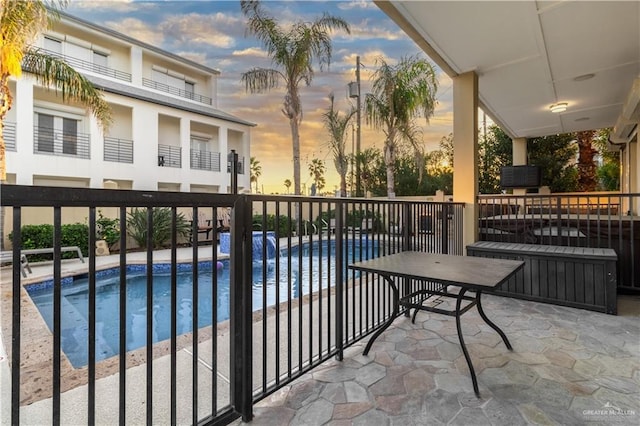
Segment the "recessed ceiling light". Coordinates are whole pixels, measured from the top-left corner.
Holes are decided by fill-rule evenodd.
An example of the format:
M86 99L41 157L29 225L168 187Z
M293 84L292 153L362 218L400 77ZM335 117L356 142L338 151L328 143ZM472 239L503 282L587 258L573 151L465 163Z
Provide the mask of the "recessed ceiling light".
M594 77L596 75L593 73L589 73L587 74L586 74L574 77L573 80L577 82L588 80Z
M588 117L581 117L576 119L573 121L579 122L583 121L587 121L591 119Z
M554 113L559 113L563 112L567 110L568 104L567 102L559 102L561 103L552 104L550 107L550 111Z

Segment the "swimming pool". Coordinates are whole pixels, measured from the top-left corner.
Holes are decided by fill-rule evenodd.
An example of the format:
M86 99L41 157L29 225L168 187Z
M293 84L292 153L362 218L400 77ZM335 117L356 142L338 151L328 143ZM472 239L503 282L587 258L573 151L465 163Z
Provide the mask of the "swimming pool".
M335 241L324 241L291 248L291 274L288 270L289 254L285 249L277 256L264 262L256 259L253 263L253 311L262 309L264 288L266 284L266 306L276 304L276 286L279 286L280 302L288 300L290 282L292 298L335 285ZM78 368L88 364L88 276L63 278L61 308L61 341L62 349L74 367ZM118 267L96 273L96 362L119 354L119 312L120 280ZM218 323L229 319L229 260L222 260L222 269L212 268L211 262L199 262L198 267L198 327L205 327L212 324L213 273L217 276L216 310ZM127 350L133 350L146 345L147 300L146 265L127 265L127 295L126 324ZM155 264L153 272L153 342L159 342L170 338L171 300L171 285L170 264ZM177 279L177 335L188 333L192 330L193 302L192 264L179 264ZM53 285L52 280L25 287L49 328L53 331ZM363 240L363 249L349 241L345 255L348 259L370 258L377 256L378 251L376 242ZM276 277L276 266L279 262L280 274Z

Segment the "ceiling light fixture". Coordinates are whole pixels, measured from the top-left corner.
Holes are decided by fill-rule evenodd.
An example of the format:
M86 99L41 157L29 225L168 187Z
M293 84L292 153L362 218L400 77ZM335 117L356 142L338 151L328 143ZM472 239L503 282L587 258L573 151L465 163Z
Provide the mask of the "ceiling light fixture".
M561 103L552 104L550 107L550 111L554 113L559 113L563 112L567 110L568 104L567 102L559 102Z
M596 75L593 73L590 73L578 76L577 76L573 78L574 81L579 82L583 81L588 80L594 77Z

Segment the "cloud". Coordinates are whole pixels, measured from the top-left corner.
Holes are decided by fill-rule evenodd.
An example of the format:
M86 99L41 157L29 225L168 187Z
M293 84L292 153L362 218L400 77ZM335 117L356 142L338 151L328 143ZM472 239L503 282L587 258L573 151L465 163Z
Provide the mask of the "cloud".
M164 39L164 35L146 23L136 18L125 18L119 21L110 21L105 23L106 26L114 30L137 40L156 46L162 46Z
M267 58L269 57L267 52L261 48L257 47L250 47L240 50L235 50L232 52L232 56L249 57L254 57Z
M74 9L95 10L105 10L111 12L130 12L142 9L152 9L157 7L157 3L151 2L134 2L130 0L70 0L69 7Z
M377 7L372 1L368 0L356 0L348 2L342 2L338 4L338 9L342 10L365 9L377 9Z
M235 45L235 38L227 34L226 27L232 27L239 24L240 20L232 16L219 13L204 15L193 13L181 15L171 16L159 25L160 31L164 32L167 39L173 39L181 43L198 43L208 45L219 48L229 48Z

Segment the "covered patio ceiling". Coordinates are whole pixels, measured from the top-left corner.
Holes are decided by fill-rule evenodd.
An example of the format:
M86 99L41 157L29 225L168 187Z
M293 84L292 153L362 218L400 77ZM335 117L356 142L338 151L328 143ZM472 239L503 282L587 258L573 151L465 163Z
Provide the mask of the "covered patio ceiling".
M532 137L616 126L615 137L617 142L627 141L635 135L640 114L640 1L513 1L509 2L469 1L394 1L374 1L390 17L451 77L474 70L479 76L479 100L481 108L512 137ZM567 111L558 114L550 112L550 106L559 102L568 102Z

